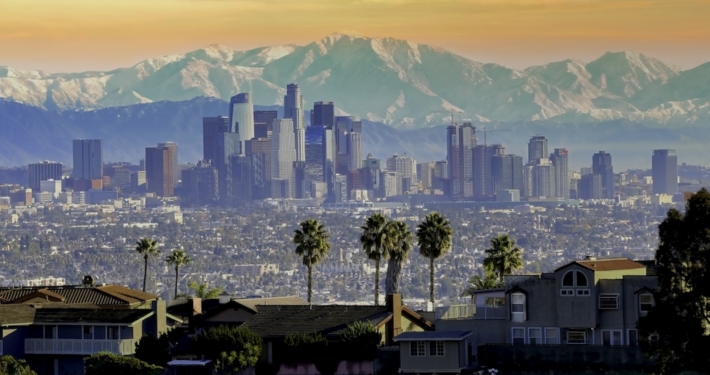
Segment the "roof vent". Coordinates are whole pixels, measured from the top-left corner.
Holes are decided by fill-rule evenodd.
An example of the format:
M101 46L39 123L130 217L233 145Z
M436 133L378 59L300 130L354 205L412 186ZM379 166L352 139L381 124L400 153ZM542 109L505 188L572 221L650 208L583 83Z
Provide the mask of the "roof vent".
M94 278L90 275L87 275L83 277L82 281L82 285L85 287L93 287L95 283L95 282Z
M225 292L223 292L219 297L219 304L226 304L231 301L231 296Z
M596 256L591 255L587 255L586 258L586 260L590 260L593 261L597 260Z

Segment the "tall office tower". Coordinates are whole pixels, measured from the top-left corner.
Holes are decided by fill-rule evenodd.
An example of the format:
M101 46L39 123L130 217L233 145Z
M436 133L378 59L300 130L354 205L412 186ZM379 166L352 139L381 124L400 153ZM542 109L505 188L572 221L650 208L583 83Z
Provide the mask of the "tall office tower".
M288 189L290 193L287 197L293 197L295 192L294 170L294 164L296 156L293 121L285 118L276 120L273 125L273 131L271 141L271 180L282 180L289 181Z
M380 174L381 170L380 159L376 159L370 152L365 160L363 160L363 182L367 190L374 193L378 193L380 189Z
M179 172L178 155L178 144L175 142L167 142L163 143L158 143L157 147L170 148L171 150L170 154L172 166L173 175L172 173L173 181L173 186L177 185L181 176L180 176Z
M358 163L356 159L362 159L361 146L361 142L362 124L358 116L336 116L333 128L335 136L336 152L336 172L342 174L347 175L353 168L357 169ZM351 133L356 133L361 136L351 136Z
M656 194L675 194L678 190L678 164L676 150L668 149L653 150L652 163L653 193Z
M546 159L539 159L537 164L535 164L532 170L532 196L537 198L540 197L544 197L548 198L554 196L554 170L552 164Z
M104 183L103 185L104 189L109 188L113 190L118 189L125 189L130 188L131 182L131 172L127 164L114 164L105 166L103 171L104 177L109 179L108 184Z
M355 132L353 131L348 134L349 162L349 171L353 171L358 170L362 167L362 146L361 133Z
M214 168L209 160L200 160L196 165L181 171L183 191L184 191L186 203L190 205L204 205L217 203L219 198L218 183L218 173L216 168Z
M417 167L419 174L418 174L422 185L422 189L428 190L432 188L434 176L434 170L437 163L431 162L427 162L425 163L420 163Z
M229 128L229 118L225 116L218 116L216 117L203 117L203 160L215 161L217 157L218 140L219 134L227 132Z
M230 156L229 168L231 169L231 184L230 188L232 189L230 196L235 201L251 201L253 198L253 167L252 163L253 159L251 156L234 154Z
M412 158L405 155L398 155L396 154L386 160L387 166L387 170L391 172L396 172L401 181L400 186L402 187L397 191L408 192L411 185L416 182L416 161Z
M581 178L578 184L578 199L602 199L603 195L602 176L597 174L584 174Z
M42 161L37 163L28 164L29 184L29 188L36 192L40 192L41 181L52 180L62 180L62 164L57 162L46 161Z
M334 126L334 114L335 114L333 102L324 102L320 101L314 103L314 107L311 116L311 126L317 125L328 126Z
M271 139L267 138L259 138L250 140L245 143L246 147L246 155L251 158L252 176L252 199L264 199L270 197L269 193L271 174Z
M548 158L548 153L547 140L544 136L536 135L531 138L528 144L528 163L535 163L539 160Z
M563 148L556 148L550 156L550 162L552 163L554 170L555 178L554 191L554 196L564 198L569 198L570 194L570 184L568 166L568 151Z
M324 181L326 184L326 190L327 202L335 202L334 188L336 170L337 150L335 134L333 127L325 127L323 135L323 167Z
M324 142L325 126L319 125L312 125L306 128L306 160L304 166L304 184L308 192L310 192L314 183L321 182L325 182L324 168L325 162L325 153Z
M284 119L291 119L294 133L294 141L296 152L296 161L305 161L305 124L303 98L298 84L292 84L287 84L287 93L284 98Z
M261 111L254 111L254 138L267 138L269 133L273 128L273 121L278 118L278 112L275 110L265 110Z
M240 155L244 155L245 146L244 142L253 138L254 138L254 111L250 93L241 93L234 96L230 99L229 118L229 133L238 133L240 142L238 152Z
M92 139L88 140L73 140L73 165L72 178L76 180L100 180L103 176L103 155L102 140L98 139Z
M461 126L447 126L447 154L448 176L451 180L452 198L455 199L470 198L474 195L473 174L473 150L476 145L475 129L471 123L465 123Z
M521 198L528 198L533 196L533 170L535 165L531 163L527 163L527 164L523 166L522 174L523 176L523 189L521 192Z
M149 147L145 149L146 153L145 163L146 171L146 184L147 191L162 197L172 197L174 194L174 175L176 172L174 162L174 154L177 150L172 147Z
M523 157L516 155L511 154L507 155L493 155L491 162L491 173L493 180L493 193L497 194L503 190L508 190L515 189L522 193L523 187Z
M493 156L498 155L505 155L505 148L499 144L495 145L479 145L473 148L473 186L474 196L478 198L489 198L495 194L493 181L492 164L491 164Z
M217 148L215 154L215 158L212 162L212 166L216 168L218 172L220 198L224 203L232 201L234 191L232 174L233 168L230 167L231 157L239 154L240 146L240 141L239 134L232 132L225 132L217 134Z
M445 160L435 162L432 180L432 189L441 190L443 193L446 188L447 182L451 180L448 177L449 168L448 167L448 162ZM450 182L448 185L450 186Z
M608 199L613 199L615 194L614 176L611 155L603 151L600 151L593 155L592 172L593 174L600 175L602 180L602 197Z
M390 171L383 171L381 177L382 183L381 187L382 191L380 195L384 197L398 196L403 194L401 181L402 179L398 172Z

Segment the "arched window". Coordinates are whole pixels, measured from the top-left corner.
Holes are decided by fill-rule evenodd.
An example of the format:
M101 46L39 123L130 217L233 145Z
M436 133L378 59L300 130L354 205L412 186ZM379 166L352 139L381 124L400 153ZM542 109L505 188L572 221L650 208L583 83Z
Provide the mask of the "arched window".
M563 277L562 282L562 286L565 287L573 287L574 285L574 271L568 271Z
M588 285L587 279L585 275L580 271L576 271L576 286L579 287L587 287Z

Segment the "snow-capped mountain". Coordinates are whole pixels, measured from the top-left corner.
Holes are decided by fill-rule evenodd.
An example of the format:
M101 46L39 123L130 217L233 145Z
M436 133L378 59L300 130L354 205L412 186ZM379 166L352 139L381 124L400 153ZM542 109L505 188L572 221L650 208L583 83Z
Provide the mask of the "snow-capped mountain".
M494 64L478 63L438 48L390 38L371 38L337 33L304 46L284 45L237 51L216 44L189 53L148 59L131 67L102 72L50 74L42 71L21 71L10 68L0 68L0 97L48 109L68 110L101 108L167 100L182 101L202 96L226 99L239 92L251 91L256 104L269 105L282 103L285 85L292 82L301 84L305 101L332 100L343 112L402 128L415 128L441 124L446 115L440 112L452 109L466 111L463 117L481 121L520 121L589 122L622 119L651 123L693 124L710 120L709 64L685 71L669 66L658 60L633 52L608 53L589 63L576 60L566 60L519 71Z

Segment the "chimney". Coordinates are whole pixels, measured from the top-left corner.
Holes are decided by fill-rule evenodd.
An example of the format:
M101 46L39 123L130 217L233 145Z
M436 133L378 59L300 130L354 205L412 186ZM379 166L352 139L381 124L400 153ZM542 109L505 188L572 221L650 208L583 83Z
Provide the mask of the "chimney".
M597 260L596 256L591 255L587 255L586 258L586 260L590 260L592 261Z
M195 316L203 314L202 313L202 302L201 298L193 298L188 300L189 301L187 302L192 304L192 315L190 316Z
M225 292L222 292L219 297L219 304L225 304L231 301L231 296Z
M155 318L155 330L154 334L157 339L162 333L167 332L167 322L166 301L159 298L156 300L152 301L152 309L154 313L153 317Z
M386 305L388 312L392 313L392 317L391 321L387 325L385 341L385 345L393 345L393 338L402 333L401 320L402 322L402 301L401 294L390 294L386 296Z

